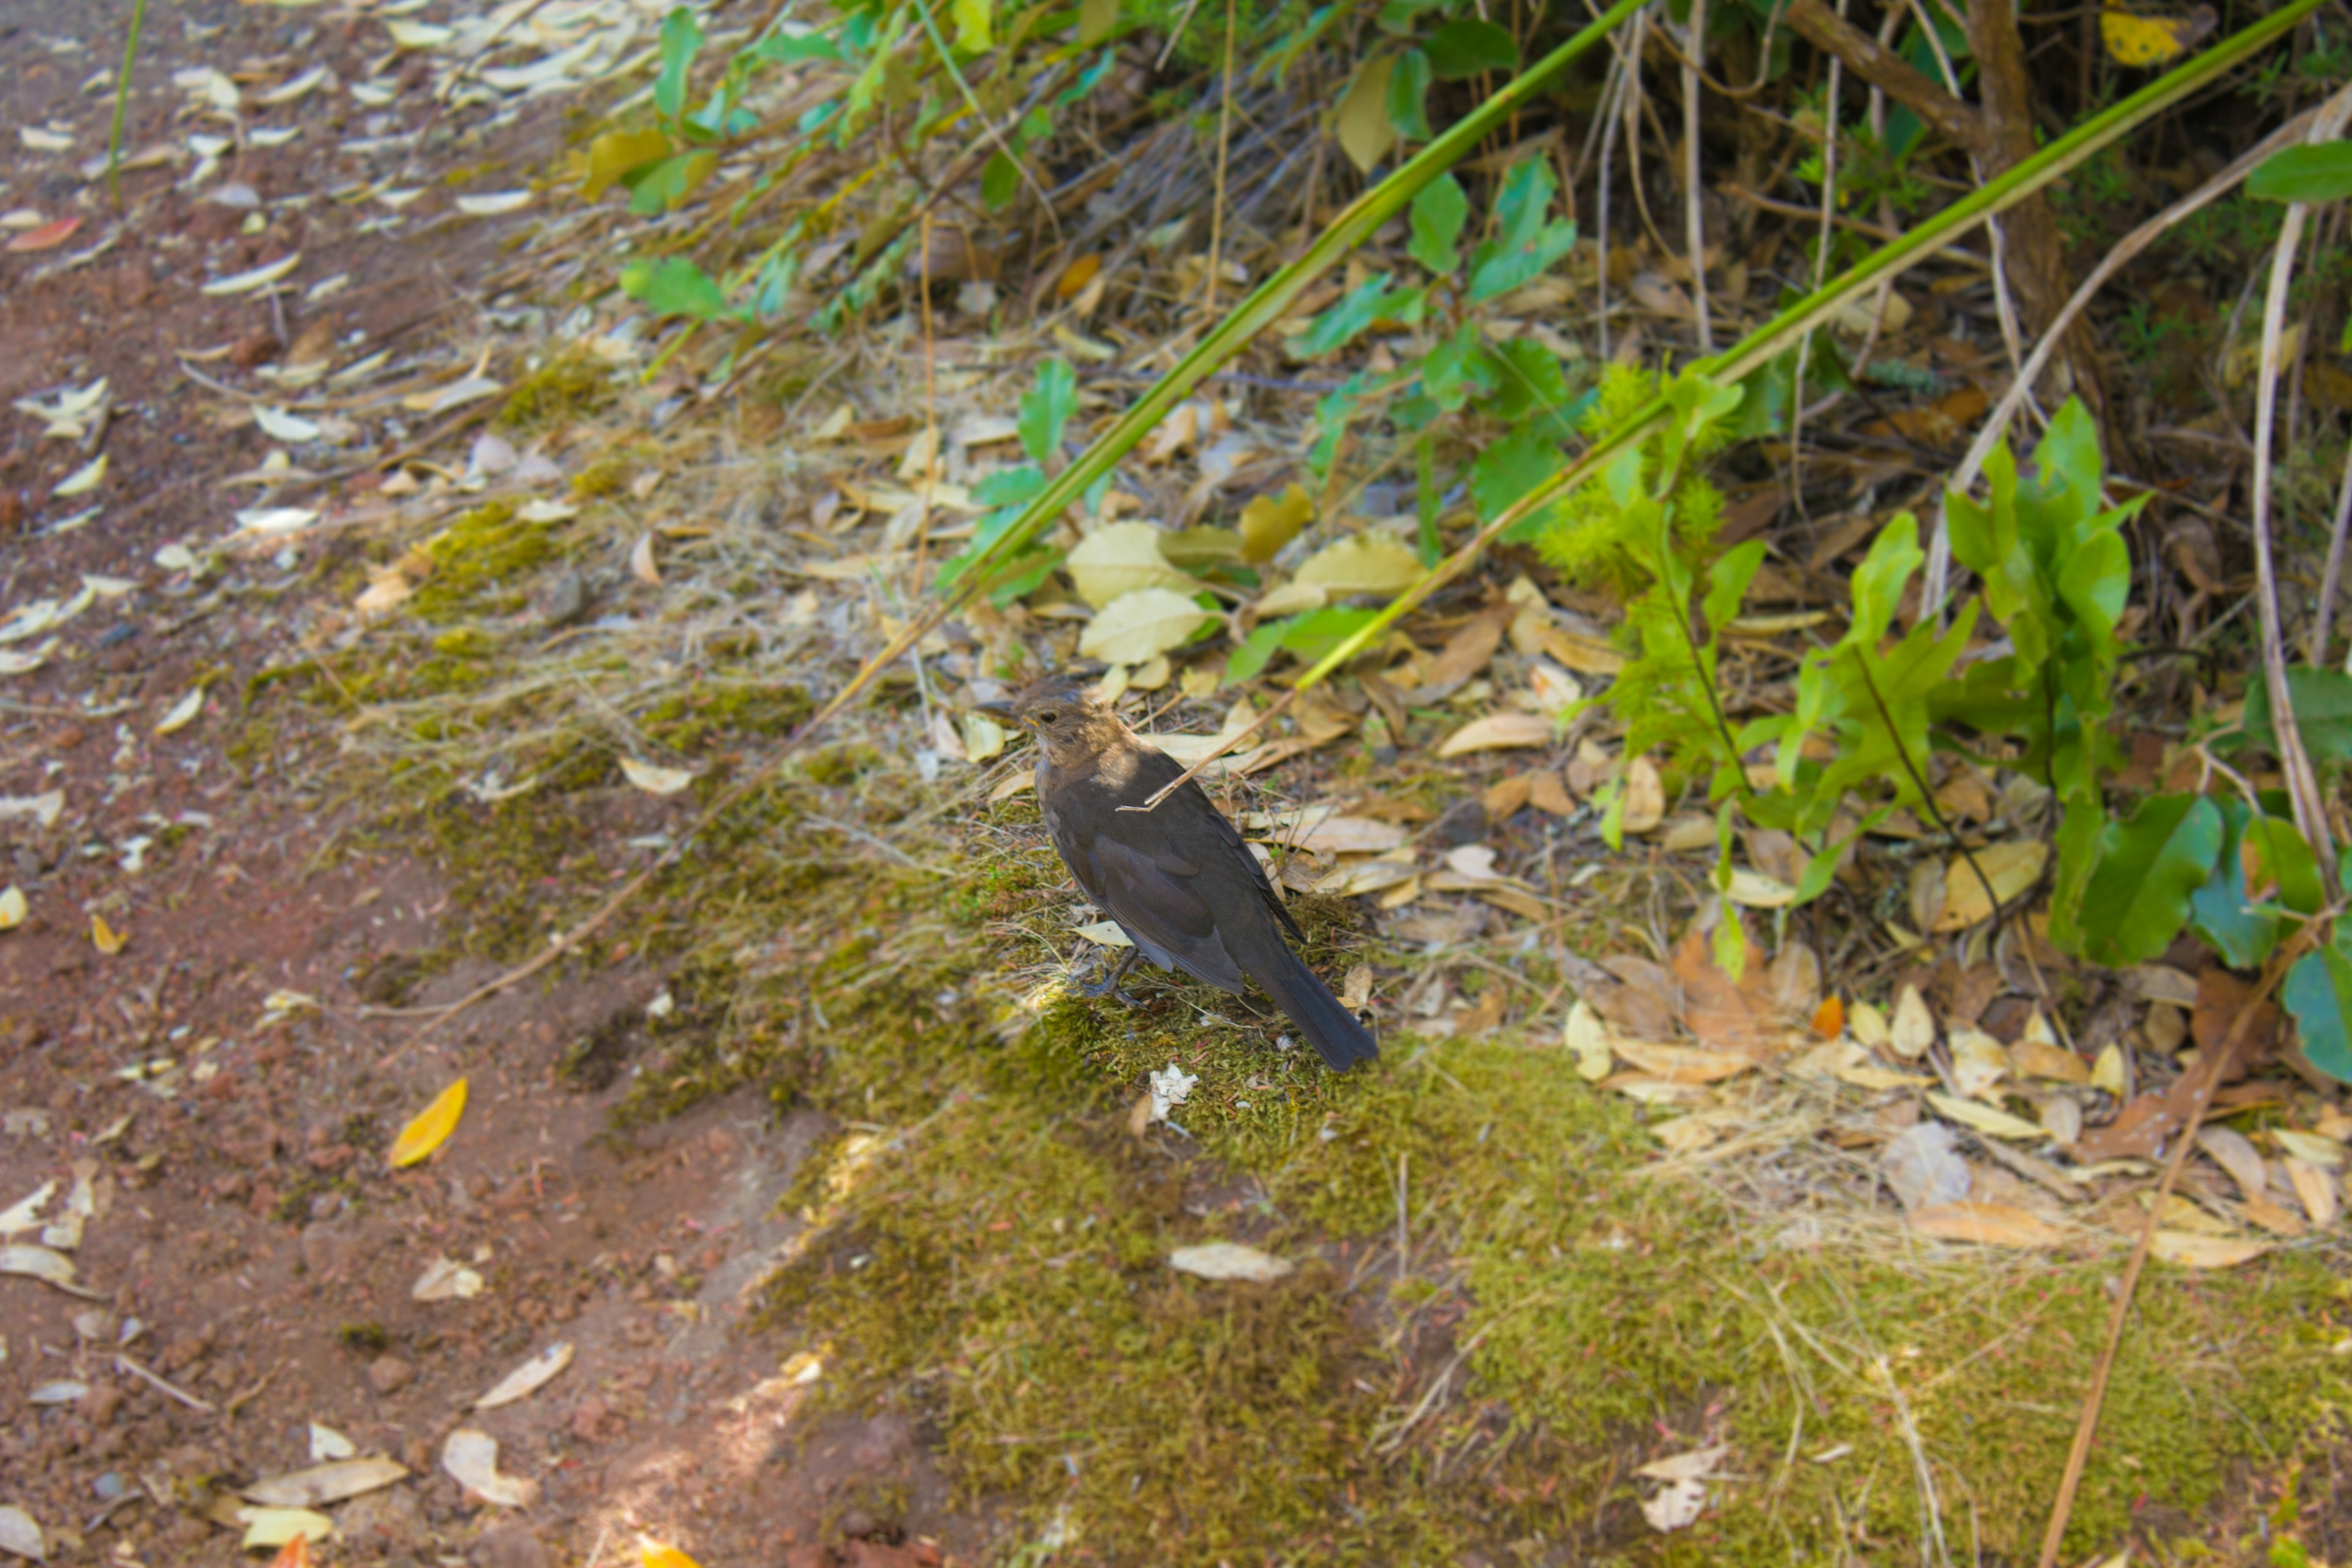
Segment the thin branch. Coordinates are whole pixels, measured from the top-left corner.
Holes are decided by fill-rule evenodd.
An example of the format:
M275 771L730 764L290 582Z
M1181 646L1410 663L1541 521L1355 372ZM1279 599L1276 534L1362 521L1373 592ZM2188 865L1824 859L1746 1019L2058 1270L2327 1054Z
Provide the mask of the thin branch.
M2331 900L2340 892L2324 797L2294 715L2288 678L2270 523L2277 395L2287 298L2296 254L2309 211L2307 204L2292 203L2283 219L2265 299L2251 505L2258 581L2257 595L2262 653L2273 717L2273 739L2295 824L2313 853ZM2314 123L2308 140L2315 144L2335 138L2352 111L2352 90L2329 104Z
M1952 141L1973 151L1990 143L1991 131L1979 111L1948 93L1895 52L1844 20L1821 0L1792 0L1785 15L1792 28Z
M1902 766L1919 793L1922 805L1941 832L1950 838L1977 878L1984 892L1994 925L1993 941L1999 942L2004 922L2001 900L1972 849L1968 847L1943 816L1922 773L1904 744L1890 710L1859 646L1852 650L1858 669Z
M2340 904L2308 923L2268 962L2252 994L2243 1001L2219 1051L2194 1068L2189 1110L2181 1126L2113 1302L2107 1334L2088 1390L2040 1552L2038 1568L2054 1568L2101 1415L2105 1394L2154 1237L2217 1086L2235 1058L2255 1016L2290 966L2315 940L2322 926L2341 912Z

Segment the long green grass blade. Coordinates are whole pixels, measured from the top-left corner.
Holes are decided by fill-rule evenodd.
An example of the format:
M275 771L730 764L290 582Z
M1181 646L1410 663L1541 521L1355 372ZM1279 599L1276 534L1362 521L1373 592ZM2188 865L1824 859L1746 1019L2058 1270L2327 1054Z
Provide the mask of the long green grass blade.
M108 148L107 174L110 198L118 209L121 204L119 174L131 77L142 39L148 0L135 0L126 34L125 46L111 110Z
M1992 216L2043 188L2169 106L2264 47L2317 8L2322 0L2293 0L2284 7L2221 42L2105 111L1880 249L1713 359L1698 361L1691 367L1723 382L1736 382L1763 367L1843 304L1892 278L1980 220ZM1558 500L1652 433L1668 416L1668 405L1659 396L1574 459L1555 479L1513 505L1299 677L1294 688L1302 691L1342 668L1436 588L1463 572L1505 531Z

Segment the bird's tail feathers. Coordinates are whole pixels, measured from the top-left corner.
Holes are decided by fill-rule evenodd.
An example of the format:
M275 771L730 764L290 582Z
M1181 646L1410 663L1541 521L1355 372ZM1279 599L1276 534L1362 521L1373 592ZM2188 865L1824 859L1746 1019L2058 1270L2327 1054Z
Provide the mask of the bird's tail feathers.
M1282 954L1288 962L1278 966L1275 973L1254 975L1312 1044L1327 1066L1335 1070L1346 1070L1357 1063L1376 1058L1380 1053L1372 1035L1307 964L1286 948Z

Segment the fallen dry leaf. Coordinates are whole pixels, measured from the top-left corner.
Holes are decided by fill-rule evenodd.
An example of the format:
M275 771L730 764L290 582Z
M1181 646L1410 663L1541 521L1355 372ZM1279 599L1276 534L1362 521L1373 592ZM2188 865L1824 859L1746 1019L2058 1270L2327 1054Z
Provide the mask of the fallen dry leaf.
M47 1545L45 1536L37 1523L28 1512L16 1505L0 1505L0 1550L36 1562L47 1561Z
M1962 1096L1998 1104L1997 1086L2008 1077L2011 1066L2009 1052L1999 1040L1976 1029L1952 1030L1948 1041L1953 1083Z
M331 1462L259 1480L243 1489L241 1495L253 1503L274 1508L316 1508L384 1488L406 1478L411 1472L404 1466L387 1458L374 1457Z
M1939 1239L2026 1249L2050 1249L2065 1244L2067 1233L2023 1209L2002 1204L1959 1202L1923 1208L1911 1214L1908 1223L1915 1231Z
M535 1392L566 1369L573 1359L574 1348L568 1341L551 1344L522 1363L474 1402L476 1409L490 1409L511 1404Z
M1974 1130L1995 1137L2035 1141L2042 1137L2042 1130L2037 1125L1995 1107L1932 1091L1926 1098L1937 1112Z
M1612 1068L1612 1042L1604 1022L1589 1003L1580 998L1570 1008L1563 1032L1563 1044L1575 1056L1578 1076L1595 1083L1608 1077Z
M1139 665L1183 645L1211 616L1187 594L1170 587L1148 587L1125 594L1098 611L1081 636L1078 651L1084 656L1114 664Z
M1674 951L1674 976L1682 990L1684 1024L1700 1041L1717 1048L1760 1058L1784 1043L1785 1030L1779 1026L1769 995L1769 981L1762 952L1746 938L1746 961L1737 982L1716 963L1714 935L1693 925Z
M1423 568L1411 547L1387 534L1359 533L1327 546L1306 560L1293 575L1293 581L1323 588L1335 599L1359 594L1385 599L1402 592L1421 577Z
M695 1560L681 1550L648 1536L640 1535L637 1545L642 1568L700 1568Z
M1100 611L1127 595L1149 587L1197 591L1198 583L1167 561L1162 549L1163 531L1146 521L1122 521L1098 528L1080 541L1066 559L1065 565L1082 600Z
M1922 1121L1889 1140L1880 1157L1882 1171L1893 1194L1906 1212L1940 1208L1965 1202L1969 1189L1970 1173L1949 1127L1938 1122Z
M649 794L665 796L677 794L690 786L695 776L690 771L649 763L624 755L619 760L619 765L630 784L636 788Z
M1635 757L1626 763L1623 778L1623 831L1630 835L1644 834L1655 828L1664 820L1666 805L1662 780L1654 764L1645 757Z
M412 1300L427 1302L455 1300L470 1300L481 1294L486 1283L478 1272L443 1256L435 1258L411 1287Z
M1613 1053L1652 1077L1674 1083L1704 1084L1723 1080L1755 1068L1754 1058L1736 1051L1620 1038L1610 1041Z
M2284 1162L2289 1182L2311 1224L2323 1230L2333 1224L2339 1211L2339 1203L2335 1184L2325 1171L2304 1160L2292 1158Z
M1955 856L1943 868L1944 900L1940 914L1927 927L1938 934L1964 930L1990 919L1995 906L1987 897L1985 879L1990 880L1992 896L2004 907L2024 895L2040 878L2048 859L2049 845L2038 839L1998 843L1972 852L1973 868L1969 856Z
M391 1168L404 1168L425 1160L452 1135L462 1115L467 1102L467 1079L461 1076L446 1087L432 1102L403 1127L387 1153Z
M2210 1236L2169 1229L2158 1229L2151 1243L2151 1255L2164 1261L2200 1270L2225 1268L2238 1266L2269 1251L2273 1244L2261 1240Z
M1282 1278L1295 1271L1295 1264L1241 1243L1216 1242L1177 1248L1169 1256L1170 1266L1179 1271L1209 1280L1265 1282Z
M1918 988L1906 984L1898 998L1895 1011L1887 1031L1886 1046L1898 1057L1915 1060L1923 1056L1934 1042L1936 1036L1934 1020Z
M2196 1143L2228 1173L2242 1194L2250 1199L2266 1194L2268 1188L2267 1173L2262 1155L2243 1135L2226 1126L2205 1125L2199 1130Z
M90 934L93 946L102 954L112 956L121 952L128 941L128 932L119 932L110 926L101 915L93 912L90 918Z
M441 1457L442 1468L469 1490L498 1508L527 1508L536 1501L541 1489L535 1480L501 1474L497 1466L499 1446L495 1438L477 1429L461 1427L450 1433L444 1445Z
M1477 719L1454 731L1437 748L1436 755L1445 758L1480 751L1548 746L1552 742L1556 727L1547 716L1520 712L1498 712Z
M259 1548L284 1548L299 1538L323 1542L332 1536L334 1521L323 1513L303 1508L241 1507L234 1510L236 1521L246 1527L241 1545L248 1551Z

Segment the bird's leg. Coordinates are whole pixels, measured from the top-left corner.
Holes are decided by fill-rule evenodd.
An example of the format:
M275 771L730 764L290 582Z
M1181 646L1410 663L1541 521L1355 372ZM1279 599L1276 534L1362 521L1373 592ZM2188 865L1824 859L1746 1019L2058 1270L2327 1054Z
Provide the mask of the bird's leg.
M1140 1005L1139 1000L1125 991L1121 984L1124 974L1139 955L1139 950L1131 946L1126 949L1116 965L1100 980L1076 987L1078 994L1093 999L1113 994L1129 1005Z

